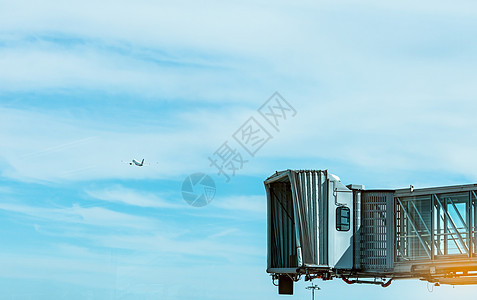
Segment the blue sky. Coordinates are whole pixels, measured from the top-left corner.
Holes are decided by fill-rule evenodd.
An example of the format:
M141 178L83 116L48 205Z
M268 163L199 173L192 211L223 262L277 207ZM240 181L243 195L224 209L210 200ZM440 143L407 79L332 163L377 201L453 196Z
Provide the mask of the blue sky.
M477 182L476 135L477 4L472 1L348 1L206 1L80 1L0 1L0 234L0 290L4 299L280 299L266 272L266 218L263 179L281 169L329 169L347 183L365 184L369 188L421 187ZM263 122L256 110L277 90L298 112L280 125L279 132L263 123L273 136L228 182L211 167L208 158L226 141L235 146L232 135L251 117ZM429 294L423 281L397 281L388 288L348 286L338 280L321 283L320 297L386 299L444 299L469 296L475 287L439 287ZM201 208L190 207L181 197L182 180L194 172L208 173L215 181L218 193L210 204ZM309 296L303 281L295 286L297 300ZM144 158L149 165L143 168L130 167L125 161Z

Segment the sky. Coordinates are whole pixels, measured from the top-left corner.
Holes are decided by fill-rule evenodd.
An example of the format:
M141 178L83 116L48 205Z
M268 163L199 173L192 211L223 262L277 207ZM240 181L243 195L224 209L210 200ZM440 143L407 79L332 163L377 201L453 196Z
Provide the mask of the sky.
M297 1L88 1L0 1L0 288L2 299L301 299L311 296L303 280L295 285L295 296L278 296L266 270L266 198L262 181L276 171L288 169L326 169L339 176L344 183L364 184L368 188L426 187L477 182L476 137L477 81L477 5L474 1ZM476 287L436 287L429 293L427 283L416 280L396 281L388 288L348 285L338 280L327 282L315 281L322 289L316 294L323 299L417 299L446 299L475 295ZM190 206L183 198L184 182L197 173L207 175L215 187L212 201L203 207ZM221 171L211 162L228 154L237 169ZM287 104L274 119L262 112L278 99ZM259 128L260 137L243 136L251 124ZM146 160L143 168L129 165L131 159Z

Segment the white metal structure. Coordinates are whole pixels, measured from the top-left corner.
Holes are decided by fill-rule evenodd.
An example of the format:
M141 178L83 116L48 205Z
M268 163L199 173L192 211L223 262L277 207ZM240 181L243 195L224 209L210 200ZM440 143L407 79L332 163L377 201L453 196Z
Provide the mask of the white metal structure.
M272 274L273 281L278 280L280 294L293 294L293 281L298 281L303 274L306 280L317 278L328 280L338 277L349 283L368 283L388 286L392 279L416 278L435 283L452 284L477 284L477 185L468 185L421 189L375 190L366 190L360 185L344 185L337 176L318 170L297 171L287 170L274 174L265 181L268 211L268 251L267 272Z

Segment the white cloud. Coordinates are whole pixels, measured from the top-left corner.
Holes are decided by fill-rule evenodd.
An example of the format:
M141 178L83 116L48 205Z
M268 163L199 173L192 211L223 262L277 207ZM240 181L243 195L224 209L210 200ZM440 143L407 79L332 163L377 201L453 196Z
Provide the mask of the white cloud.
M50 222L72 223L104 227L125 228L138 229L153 228L159 224L152 219L119 212L100 207L92 207L86 208L76 204L71 207L59 208L49 208L33 206L21 204L1 203L0 205L0 209L14 213L18 213L37 219Z
M244 196L236 195L238 196L231 196L223 198L216 199L210 204L212 207L216 207L222 209L234 211L236 214L247 213L257 213L262 215L266 215L266 196L262 195L258 195Z
M110 121L101 121L67 118L56 115L13 109L0 108L0 138L7 142L0 150L0 155L3 161L1 170L4 176L27 181L69 181L108 178L174 178L202 170L209 170L207 156L214 152L236 129L246 118L247 111L228 107L218 112L180 112L176 115L165 115L166 121L173 119L181 125L172 129L165 129L160 125L148 125L147 119L133 128L118 124L114 131L110 129L111 125ZM129 166L128 162L134 158L145 159L146 166L142 167Z
M181 98L222 101L230 99L248 101L261 93L269 93L276 89L287 89L295 96L317 97L329 89L360 88L367 81L377 89L394 84L400 85L403 78L408 76L410 82L424 83L429 74L444 74L448 71L428 67L419 51L432 57L432 53L451 48L456 51L458 58L467 58L463 64L455 65L455 56L448 67L459 70L475 52L471 33L461 29L474 27L469 1L462 1L466 5L451 5L426 1L410 5L409 1L385 3L371 0L353 4L353 0L342 3L331 1L289 3L280 0L272 5L263 2L226 3L214 1L203 4L187 1L168 3L136 2L132 4L125 1L110 3L89 1L78 3L59 4L55 1L47 1L31 10L25 10L28 1L9 3L8 8L0 12L0 23L4 29L5 45L2 49L0 75L3 89L70 88L78 87L156 96L166 98ZM450 26L434 29L444 19ZM449 57L438 57L437 62L448 61ZM448 77L441 77L437 83L442 85ZM462 34L463 39L455 39L456 33Z
M91 197L105 201L141 207L160 208L184 208L184 205L174 204L162 199L153 193L141 192L131 189L125 188L121 186L113 186L113 187L97 190L89 190L85 192Z
M139 46L116 46L105 41L101 42L96 42L85 39L70 45L68 38L56 40L50 37L39 37L36 42L26 41L28 35L15 42L7 42L7 47L0 48L0 88L5 91L23 91L61 89L82 89L101 90L109 92L131 93L143 97L153 97L163 99L199 99L208 101L222 99L224 94L234 89L233 95L235 99L248 99L244 96L250 93L245 90L238 89L235 84L248 79L239 72L244 67L235 62L218 62L200 57L192 57L186 53L179 57L175 58L163 53L169 51L160 49L149 51L143 49Z
M121 249L126 249L138 251L156 251L163 254L186 255L194 255L208 257L222 257L233 261L235 256L259 256L263 254L263 249L257 246L248 244L239 245L233 242L225 242L219 239L217 235L205 239L200 237L185 239L167 237L166 234L160 233L161 234L137 235L116 235L112 234L97 240L99 246Z
M42 289L31 288L28 297L47 297L53 299L60 299L66 296L70 299L98 298L108 298L112 295L122 298L137 298L146 299L152 296L164 299L179 299L183 298L204 299L223 299L225 294L230 290L235 288L238 280L247 285L247 291L264 300L272 288L269 278L261 266L253 266L250 262L244 261L240 264L220 263L205 261L198 265L192 264L186 266L176 265L172 262L166 263L158 253L141 253L125 256L114 252L101 254L91 253L87 250L61 244L57 249L52 249L50 253L27 254L21 253L2 253L0 261L8 277L2 275L3 281L21 281L23 287L30 287L30 282L37 280L42 281ZM13 296L24 298L27 294L15 289L4 288L4 295ZM229 299L243 299L243 295L235 293ZM204 289L204 285L215 285L214 289ZM184 282L188 283L188 288L184 290ZM68 288L55 289L57 285ZM227 276L217 276L221 274L227 274Z

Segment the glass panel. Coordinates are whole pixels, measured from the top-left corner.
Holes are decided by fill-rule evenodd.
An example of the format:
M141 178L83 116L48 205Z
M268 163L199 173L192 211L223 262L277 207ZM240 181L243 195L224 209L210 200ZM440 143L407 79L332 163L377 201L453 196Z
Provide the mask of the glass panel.
M342 206L344 207L338 207L336 210L336 229L339 231L349 231L350 227L350 209L347 207Z
M435 223L436 227L435 234L435 239L437 248L436 251L436 255L466 254L469 243L468 224L469 215L468 210L469 192L462 192L464 193L443 194L437 195L438 199L440 203L435 203L436 213Z
M431 206L431 195L424 195L422 196L402 197L397 208L396 222L397 228L397 253L398 259L410 260L423 259L428 259L431 247Z

